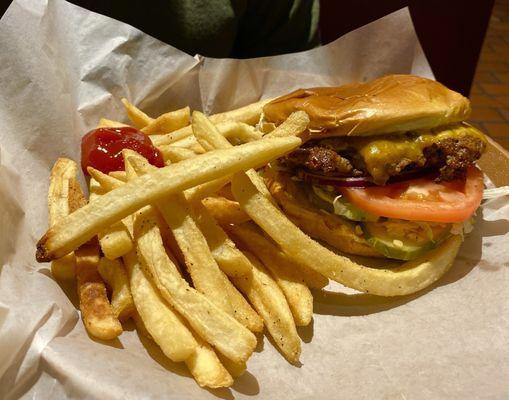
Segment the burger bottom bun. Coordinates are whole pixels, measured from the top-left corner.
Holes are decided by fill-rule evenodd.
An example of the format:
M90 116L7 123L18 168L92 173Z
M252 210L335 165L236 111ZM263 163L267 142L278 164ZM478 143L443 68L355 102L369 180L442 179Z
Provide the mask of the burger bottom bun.
M276 172L272 170L268 170L268 187L270 192L282 208L289 219L310 236L314 238L322 241L332 246L342 252L361 256L380 257L385 257L371 247L363 237L355 233L355 224L336 215L317 208L312 205L308 199L305 192L298 183L291 180L290 175L282 172Z

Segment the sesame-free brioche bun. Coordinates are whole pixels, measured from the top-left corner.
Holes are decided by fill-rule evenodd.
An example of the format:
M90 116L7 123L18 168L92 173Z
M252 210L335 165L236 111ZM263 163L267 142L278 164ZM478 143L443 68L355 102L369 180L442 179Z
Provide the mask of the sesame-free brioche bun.
M321 131L318 136L366 136L378 134L399 133L420 129L430 129L438 126L462 121L468 118L471 111L469 100L460 94L435 81L411 75L389 75L364 83L353 83L338 87L325 87L301 89L273 100L263 107L264 120L279 125L294 111L303 110L310 116L309 129L313 131Z
M282 208L288 218L301 229L310 236L326 243L343 252L355 255L377 257L385 257L368 244L361 234L356 233L354 224L334 214L331 214L317 208L310 203L304 191L299 185L299 183L292 180L290 175L286 173L269 170L267 176L267 187L275 199Z

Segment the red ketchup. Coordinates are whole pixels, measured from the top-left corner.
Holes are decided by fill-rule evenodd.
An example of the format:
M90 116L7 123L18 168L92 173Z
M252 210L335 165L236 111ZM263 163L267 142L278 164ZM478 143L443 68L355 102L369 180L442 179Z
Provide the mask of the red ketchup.
M149 137L135 128L129 127L121 127L117 128L101 128L95 129L89 132L82 138L81 147L81 165L85 174L87 174L87 167L90 166L105 173L115 171L124 170L124 161L122 155L122 150L127 148L135 151L142 155L153 165L159 167L164 167L164 162L162 156L158 149L153 146Z

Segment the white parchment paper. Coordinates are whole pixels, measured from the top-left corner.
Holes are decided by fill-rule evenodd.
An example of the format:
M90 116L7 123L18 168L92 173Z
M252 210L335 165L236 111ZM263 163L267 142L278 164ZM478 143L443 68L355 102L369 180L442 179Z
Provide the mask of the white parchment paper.
M466 240L452 270L434 288L412 297L392 299L342 294L338 284L316 293L314 324L300 331L304 341L301 367L290 366L264 337L248 365L248 372L229 389L207 391L199 388L182 365L169 362L152 342L139 337L130 325L117 341L102 343L89 338L72 303L77 299L71 287L66 289L70 299L51 278L46 264L37 264L34 259L36 241L47 227L46 197L49 171L58 155L79 159L79 138L96 124L100 116L123 119L120 97L126 97L153 115L186 105L209 112L222 111L301 87L320 85L337 85L348 81L369 79L388 73L413 73L430 77L431 73L417 39L406 8L359 29L326 46L302 53L248 60L211 59L189 56L127 25L58 0L16 0L0 22L0 398L56 399L61 398L136 399L146 398L189 399L221 398L304 399L502 399L509 398L509 303L507 293L509 278L509 205L505 199L493 200L484 206L475 230Z

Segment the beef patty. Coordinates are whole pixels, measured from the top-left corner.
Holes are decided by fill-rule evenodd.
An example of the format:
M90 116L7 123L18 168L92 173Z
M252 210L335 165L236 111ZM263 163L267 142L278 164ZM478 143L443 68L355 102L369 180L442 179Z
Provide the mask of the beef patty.
M478 160L485 149L485 142L475 137L466 136L457 138L445 138L424 148L422 153L424 158L420 163L416 163L411 160L403 159L388 166L387 170L390 176L395 176L420 169L427 169L440 172L437 180L447 181L463 177L468 167ZM361 156L354 148L343 146L339 148L330 144L330 139L321 140L308 142L298 149L281 159L281 163L288 168L305 171L326 176L356 177L361 176L369 176Z

